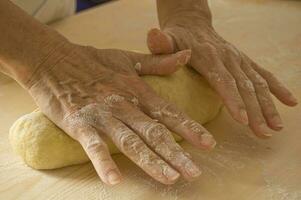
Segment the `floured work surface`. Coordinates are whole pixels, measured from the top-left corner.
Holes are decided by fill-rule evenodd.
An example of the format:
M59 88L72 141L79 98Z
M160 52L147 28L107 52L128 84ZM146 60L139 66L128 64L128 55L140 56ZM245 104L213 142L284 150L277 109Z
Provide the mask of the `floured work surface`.
M27 93L14 83L6 80L0 80L0 193L0 199L87 199L130 200L135 199L152 200L187 199L192 200L205 199L236 199L293 200L301 199L301 133L301 106L291 109L277 103L286 128L269 140L259 140L251 136L248 129L234 122L224 109L220 116L206 126L213 134L217 140L218 144L215 150L209 153L198 151L184 142L183 147L189 151L203 170L203 175L195 182L188 183L182 180L173 186L164 186L154 181L123 156L119 155L114 157L124 176L124 182L116 187L108 187L100 182L91 164L80 165L56 170L44 171L33 170L25 165L12 151L8 142L8 129L16 118L33 110L35 106ZM217 0L211 2L215 25L219 33L246 53L257 62L272 71L290 87L300 101L301 97L301 52L300 47L301 37L300 16L301 2L297 1L264 0L258 1L228 0ZM58 30L71 40L83 44L93 45L100 48L122 48L146 51L145 39L148 28L156 25L156 13L154 1L129 0L119 1L85 12L53 25Z

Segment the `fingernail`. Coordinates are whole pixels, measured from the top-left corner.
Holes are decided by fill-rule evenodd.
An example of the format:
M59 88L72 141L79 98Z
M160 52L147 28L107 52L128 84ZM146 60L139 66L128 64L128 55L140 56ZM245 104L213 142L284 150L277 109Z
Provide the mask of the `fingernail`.
M248 125L248 116L246 110L242 109L241 111L240 109L240 120L244 125Z
M260 133L268 137L270 137L274 134L272 134L270 129L265 125L267 124L261 124L260 126L259 124L259 129Z
M191 162L187 162L187 164L185 166L185 170L188 174L190 177L196 177L200 176L202 172L200 170L195 164Z
M180 174L176 171L171 168L169 168L165 171L164 175L165 173L165 175L169 180L173 181L179 178L180 176Z
M188 63L191 57L191 50L183 50L185 51L181 51L177 53L176 54L177 60L177 64L182 65L184 65Z
M114 170L113 170L109 172L108 175L108 182L112 185L114 185L120 183L121 179L120 178L119 173L118 173Z
M274 127L275 126L278 130L279 128L279 130L283 128L283 126L281 118L278 116L274 116L271 120L271 121Z
M212 149L216 146L216 142L212 135L208 133L205 133L201 135L201 144L207 148Z
M290 102L291 100L294 104L298 104L298 100L292 95L288 98L290 98Z

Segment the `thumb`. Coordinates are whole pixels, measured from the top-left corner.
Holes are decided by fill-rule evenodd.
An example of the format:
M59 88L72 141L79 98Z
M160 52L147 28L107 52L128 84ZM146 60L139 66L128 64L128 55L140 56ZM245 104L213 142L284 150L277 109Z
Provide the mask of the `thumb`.
M151 29L150 29L147 35L147 44L150 51L154 54L162 54L171 53L175 52L175 44L173 38L167 33L157 28L153 28Z
M187 64L190 59L191 55L191 50L186 50L180 51L174 54L158 55L145 54L133 52L126 52L126 53L131 61L132 64L135 68L136 72L140 75L167 75L171 74L179 69L180 66Z

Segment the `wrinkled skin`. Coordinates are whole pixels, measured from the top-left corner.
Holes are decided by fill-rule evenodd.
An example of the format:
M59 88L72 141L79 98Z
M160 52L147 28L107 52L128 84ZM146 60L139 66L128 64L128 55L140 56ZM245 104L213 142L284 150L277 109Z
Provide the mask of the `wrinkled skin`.
M159 19L161 30L154 28L149 31L147 41L150 51L154 54L160 54L171 53L185 49L192 49L192 57L189 63L194 69L204 76L213 88L217 91L231 115L239 122L249 126L258 137L265 138L272 136L273 130L278 131L282 129L283 124L271 97L271 93L283 103L289 106L295 106L298 102L291 93L274 75L257 64L242 52L236 48L217 34L212 25L211 14L208 6L205 0L196 1L192 0L181 1L178 6L171 0L157 1L158 7Z
M119 170L110 155L104 137L110 138L119 149L124 154L155 179L165 184L173 184L181 175L188 180L195 178L201 174L200 169L194 164L189 155L176 143L169 130L191 140L198 148L209 149L215 146L215 142L212 136L199 124L192 120L173 105L159 97L138 75L148 74L163 75L173 73L179 66L187 63L191 55L191 50L181 51L171 55L154 56L119 50L109 49L102 50L91 47L80 46L69 43L54 52L33 74L26 86L43 112L69 135L80 143L91 160L100 178L107 184L113 185L121 182L121 175Z

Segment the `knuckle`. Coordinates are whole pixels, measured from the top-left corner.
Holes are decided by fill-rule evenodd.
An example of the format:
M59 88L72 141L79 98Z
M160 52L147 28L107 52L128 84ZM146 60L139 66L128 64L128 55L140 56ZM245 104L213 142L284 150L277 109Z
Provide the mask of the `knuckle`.
M219 53L217 48L216 45L216 44L209 42L205 42L199 45L196 45L195 44L196 48L201 49L201 51L196 51L195 54L199 57L200 57L205 60L209 62L208 58L216 57Z
M139 101L137 97L135 96L131 98L130 101L134 106L139 106Z
M143 142L140 139L137 135L128 131L126 131L127 133L122 134L119 138L119 145L121 150L127 155L135 153L138 153L144 146Z
M176 106L170 103L167 103L165 107L162 108L162 112L165 117L174 118L174 119L178 119L183 117L183 113L176 108Z
M161 100L157 105L151 112L152 116L156 118L161 118L165 116L166 117L177 117L180 113L174 105L168 102Z
M238 50L232 45L228 43L227 42L224 46L224 47L228 53L232 57L240 62L241 60L241 56L239 50Z
M217 50L216 49L213 45L209 44L207 45L205 45L206 51L209 53L207 54L216 55L217 54Z
M269 88L267 82L267 81L262 78L256 78L254 82L253 82L255 86L256 87L264 89L268 89Z
M92 125L99 124L101 125L107 121L112 117L112 114L110 110L105 106L103 106L97 103L93 103L87 105L68 115L62 120L65 126L68 130L74 134L75 139L79 138L83 132L85 132L87 126Z
M106 105L110 107L114 106L115 105L125 101L125 97L122 96L117 94L111 94L107 96L104 99L105 106Z
M157 162L161 159L156 158L155 154L152 153L137 135L133 134L126 134L120 137L120 149L123 153L140 166L144 168L145 167L150 165L152 163Z
M145 127L143 132L145 133L143 134L145 138L150 144L152 146L156 146L164 142L165 141L169 140L169 138L171 135L167 128L163 125L159 123L151 123Z
M207 50L207 51L212 53L213 51L215 53L216 52L216 48L212 43L208 42L204 42L201 46Z
M242 70L238 70L236 73L237 73L235 78L236 80L241 82L244 81L249 80L247 76Z
M264 93L262 94L258 94L258 99L259 99L261 104L266 108L264 109L269 109L275 106L274 105L274 104L270 96L269 95L269 94Z
M164 158L169 162L173 164L173 166L181 167L182 164L186 161L187 161L187 158L181 150L174 149L172 150L165 148L164 153L165 153Z
M228 86L232 87L236 85L236 81L235 80L231 75L227 74L226 74L222 76L221 75L220 82L220 83L225 85Z
M208 79L208 81L214 84L216 84L220 82L221 81L221 77L220 73L214 71L210 71L207 73Z
M110 159L108 155L108 149L107 145L103 142L98 140L99 141L94 141L90 140L93 141L88 143L84 146L84 148L91 159L101 159L101 161L109 161Z
M96 141L92 136L88 141L85 146L85 149L89 152L102 152L108 149L107 148L107 147L105 143L101 141L96 139Z
M254 74L253 83L255 87L263 88L266 89L268 88L268 84L267 81L258 74L256 74L258 73Z
M243 81L239 82L239 87L240 87L247 93L253 95L255 93L255 89L252 82L250 80L246 79Z
M186 126L190 131L191 129L194 133L198 133L201 134L206 133L206 132L202 126L200 124L193 120L185 120L185 122L184 120L182 124L185 128Z

